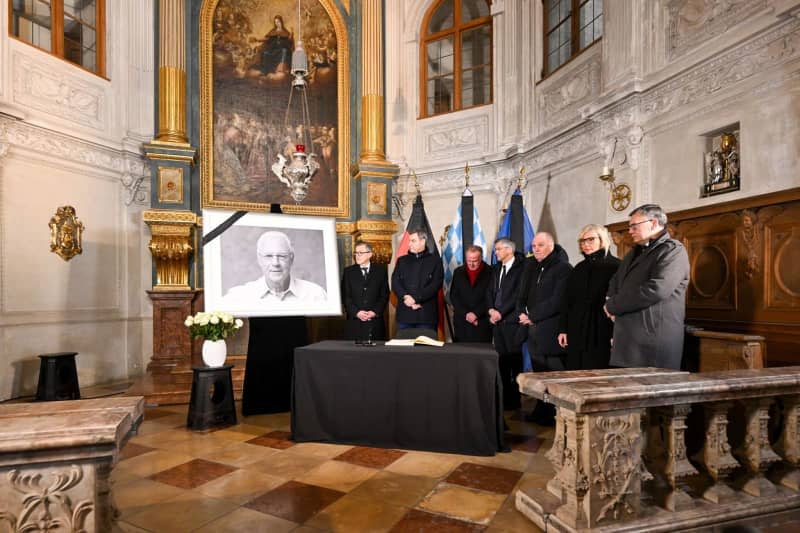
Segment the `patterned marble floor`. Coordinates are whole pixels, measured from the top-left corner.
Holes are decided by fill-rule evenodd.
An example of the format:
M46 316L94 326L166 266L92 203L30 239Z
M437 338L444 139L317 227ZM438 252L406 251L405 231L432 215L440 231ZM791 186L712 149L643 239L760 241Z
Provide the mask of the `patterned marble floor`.
M203 433L186 430L186 406L167 406L148 409L138 435L129 440L112 475L115 499L121 515L116 531L133 532L353 532L530 532L541 531L514 508L514 490L522 484L543 487L552 471L543 454L552 444L553 428L542 428L522 421L518 413L506 413L509 427L506 437L513 450L490 458L404 450L393 450L318 443L295 443L289 440L289 413L240 417L238 425Z

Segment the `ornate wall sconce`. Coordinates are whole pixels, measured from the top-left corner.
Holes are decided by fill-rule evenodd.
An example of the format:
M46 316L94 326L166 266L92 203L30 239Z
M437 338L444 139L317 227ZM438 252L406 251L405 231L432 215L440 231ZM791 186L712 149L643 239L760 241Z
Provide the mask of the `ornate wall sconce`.
M77 218L75 208L71 206L63 206L58 208L55 215L50 219L49 226L51 233L51 239L50 250L60 256L63 260L68 261L75 256L82 253L82 234L84 227L81 221Z
M603 173L597 178L605 183L609 187L610 195L610 206L616 211L624 211L630 204L632 197L632 192L630 188L627 184L615 184L614 169L609 167L603 167Z

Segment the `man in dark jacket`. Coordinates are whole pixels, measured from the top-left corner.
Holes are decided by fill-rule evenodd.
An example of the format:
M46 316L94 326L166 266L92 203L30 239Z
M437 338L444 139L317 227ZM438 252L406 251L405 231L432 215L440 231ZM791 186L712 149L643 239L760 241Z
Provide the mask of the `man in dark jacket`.
M646 204L633 210L629 216L629 232L636 246L626 255L615 275L611 277L605 311L614 322L614 336L610 364L619 367L652 367L680 369L683 347L685 308L685 293L689 280L689 266L688 255L682 243L671 238L666 230L667 216L659 205Z
M427 251L427 235L425 230L419 229L410 232L409 243L409 252L397 260L392 276L392 289L396 294L398 301L396 313L397 329L423 328L436 330L438 322L437 301L438 292L442 286L443 280L443 265L441 259Z
M553 236L546 232L540 232L535 235L532 244L534 257L528 260L520 289L518 303L518 319L520 324L528 327L528 345L534 372L566 370L566 353L558 342L560 311L567 280L572 270L566 251L554 242ZM536 409L531 416L532 420L542 425L553 425L555 412L552 405L539 402Z
M483 251L480 246L472 245L466 249L466 264L457 268L454 272L450 288L449 297L450 302L453 306L454 342L491 342L491 327L488 317L488 307L486 299L486 293L492 276L491 269L482 259Z
M503 238L495 241L495 253L498 262L494 266L486 297L490 322L493 326L493 339L495 348L499 356L499 367L503 389L504 410L518 409L521 405L519 390L515 377L522 371L521 339L518 334L520 328L516 311L517 294L525 263L524 255L515 251L515 243L509 239Z
M358 341L382 340L386 338L384 315L389 296L387 269L385 265L380 265L371 261L373 251L369 243L362 241L357 241L354 252L356 264L345 268L342 280L342 295L347 317L345 328L345 338Z

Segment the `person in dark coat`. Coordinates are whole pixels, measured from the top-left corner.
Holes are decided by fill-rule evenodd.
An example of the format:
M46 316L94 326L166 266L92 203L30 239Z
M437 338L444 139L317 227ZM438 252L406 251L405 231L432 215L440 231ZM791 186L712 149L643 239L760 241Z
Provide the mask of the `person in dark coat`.
M667 217L659 205L645 204L632 211L629 216L629 232L636 246L626 255L616 273L610 281L605 310L614 323L614 333L610 364L617 367L651 367L680 369L683 349L685 306L685 294L689 281L689 262L686 250L682 243L670 237L666 229Z
M613 332L613 323L606 315L603 309L610 279L618 269L620 260L609 253L610 237L607 229L603 225L589 224L580 231L578 241L584 260L577 264L567 280L566 288L561 308L558 341L560 346L568 351L566 366L568 370L608 368Z
M356 263L344 269L342 281L342 294L347 318L345 326L345 339L361 341L380 340L386 340L386 331L384 319L389 294L387 270L385 265L374 264L371 260L374 251L369 243L362 241L357 241L354 252Z
M418 229L410 232L408 254L398 258L392 277L392 289L396 295L398 300L396 312L397 329L423 328L437 330L438 316L437 298L443 282L443 265L441 259L427 251L427 235L425 230Z
M528 259L520 288L518 301L519 323L529 327L528 346L531 356L534 371L553 371L566 369L565 352L558 343L559 317L567 279L572 270L566 251L559 245L555 243L552 236L544 231L536 234L533 241L533 257Z
M503 401L505 410L517 409L522 405L516 377L522 370L522 341L519 337L519 325L516 310L517 294L524 269L525 255L515 252L515 243L509 239L503 238L495 242L495 253L498 263L494 265L486 297L490 322L493 326L493 342L499 357L498 363L503 387Z
M559 322L560 311L567 280L572 270L566 251L554 242L553 236L546 232L540 232L535 235L532 244L534 257L528 259L520 288L517 308L519 324L528 327L528 347L532 362L533 370L537 372L566 370L566 355L562 347L558 344ZM528 419L541 425L554 425L555 408L550 404L537 402L536 410L529 415Z
M491 342L491 325L489 321L486 294L492 276L490 267L482 260L483 250L480 246L472 245L466 249L466 265L459 266L454 272L449 293L449 300L453 306L454 342Z

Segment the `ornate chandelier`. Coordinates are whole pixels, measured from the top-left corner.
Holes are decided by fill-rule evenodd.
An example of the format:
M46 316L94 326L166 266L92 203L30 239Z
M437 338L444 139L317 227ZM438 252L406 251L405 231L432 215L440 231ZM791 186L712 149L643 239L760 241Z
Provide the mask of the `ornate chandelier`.
M306 78L308 74L308 59L302 45L301 35L300 0L298 0L298 38L291 62L291 73L293 77L285 117L284 125L286 129L291 128L290 117L293 101L296 93L299 98L301 122L298 128L300 131L299 140L289 162L283 154L278 154L278 162L272 165L272 170L279 180L287 186L293 199L299 204L306 198L312 178L319 168L313 149L313 142L310 131L310 118L307 93L308 85ZM305 153L308 146L310 153Z

